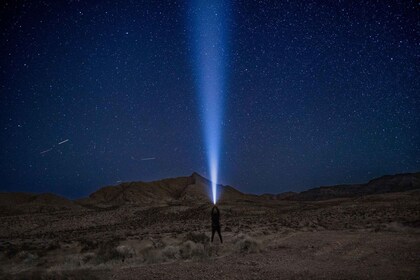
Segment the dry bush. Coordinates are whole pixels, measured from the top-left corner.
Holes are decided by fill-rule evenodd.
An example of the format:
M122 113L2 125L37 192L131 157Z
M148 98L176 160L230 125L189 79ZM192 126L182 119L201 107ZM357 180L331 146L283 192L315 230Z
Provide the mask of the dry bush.
M43 270L41 271L29 271L23 272L19 274L0 274L0 279L21 280L25 280L29 279L34 280L53 280L57 279L76 280L90 280L90 279L94 280L99 279L95 274L95 272L90 270L84 270L62 271L47 271Z
M156 263L173 260L184 259L200 259L207 258L209 255L207 245L209 241L209 237L203 233L191 233L193 232L187 234L184 238L184 242L180 244L169 244L165 246L163 242L154 242L142 249L139 253L144 263Z
M132 248L128 246L123 245L119 245L121 246L116 247L116 251L124 258L130 258L134 256L135 254L135 250Z
M156 248L152 246L149 246L140 251L140 255L142 256L143 260L143 262L148 263L157 263L162 262L165 260L162 254L162 250Z
M232 228L228 226L226 226L224 230L226 232L232 232Z
M81 253L91 251L97 249L99 245L97 241L88 240L80 239L79 242L81 246Z
M49 266L49 271L52 272L56 272L64 270L72 270L79 269L83 264L83 258L81 255L77 254L73 254L71 255L67 255L62 262L56 264L50 267Z
M186 260L191 259L201 259L208 258L210 254L209 251L209 247L204 244L196 243L191 240L188 240L179 245L171 245L167 246L161 250L162 256L167 260L173 260L182 259Z
M16 256L18 260L26 264L30 264L34 262L34 261L38 259L38 258L37 254L34 254L30 252L26 251L20 251Z
M168 245L170 246L166 246L162 251L163 256L168 260L178 259L181 258L180 248L177 246L176 246Z
M52 241L54 242L50 242L47 247L46 250L49 251L57 249L61 248L60 247L60 245L58 241Z
M200 259L208 257L208 254L203 244L198 244L190 240L189 240L180 245L180 254L183 259Z
M262 246L260 241L254 238L247 235L241 234L239 235L238 235L235 241L235 245L238 251L244 253L256 253L261 251L262 250Z
M185 236L185 240L187 241L190 240L194 242L195 243L199 243L204 244L209 243L210 239L205 233L200 233L190 232Z
M124 259L124 255L121 254L117 249L117 245L115 241L109 241L99 245L99 248L97 252L97 256L96 261L99 263L105 263L112 260L123 259Z
M88 252L90 253L85 253L81 255L82 257L82 263L85 264L86 264L94 260L95 260L96 254L92 252Z

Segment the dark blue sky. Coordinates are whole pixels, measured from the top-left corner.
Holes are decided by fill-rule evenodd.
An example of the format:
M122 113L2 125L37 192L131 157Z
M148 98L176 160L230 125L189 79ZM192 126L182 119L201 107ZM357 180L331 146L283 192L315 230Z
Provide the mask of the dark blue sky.
M2 1L0 19L0 191L55 192L72 198L84 196L102 186L122 181L149 180L188 175L194 171L208 175L194 68L191 7L188 1L32 1ZM241 191L254 193L296 191L319 185L363 182L379 175L420 171L420 109L418 7L414 1L319 1L252 1L232 1L226 8L230 8L228 23L228 56L221 150L221 183L233 185Z

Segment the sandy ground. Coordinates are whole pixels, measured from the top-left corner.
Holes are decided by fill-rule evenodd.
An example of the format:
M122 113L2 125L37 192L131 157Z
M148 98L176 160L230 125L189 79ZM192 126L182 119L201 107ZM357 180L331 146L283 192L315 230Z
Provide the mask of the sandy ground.
M343 232L325 231L327 232L298 232L285 237L277 237L276 244L260 253L232 255L213 259L193 262L181 262L130 268L122 268L103 274L110 279L161 279L170 277L172 279L307 279L414 279L418 279L420 271L418 266L419 256L419 241L417 235L402 235L398 233L385 233Z
M165 205L150 207L131 205L106 209L81 209L70 211L38 212L27 214L0 216L0 274L0 279L420 279L420 191L409 192L367 196L362 198L340 199L314 202L272 201L262 204L247 202L237 202L220 206L224 243L220 244L216 236L214 244L209 242L210 211L211 205Z

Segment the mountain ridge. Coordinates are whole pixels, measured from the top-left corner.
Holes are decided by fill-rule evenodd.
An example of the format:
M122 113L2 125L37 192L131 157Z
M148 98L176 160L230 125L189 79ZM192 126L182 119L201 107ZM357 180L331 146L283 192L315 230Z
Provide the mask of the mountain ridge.
M211 181L195 172L190 175L147 182L140 181L132 182L124 182L117 185L105 186L92 193L86 198L71 200L61 196L49 193L40 194L13 192L0 192L0 210L7 211L14 207L22 211L27 211L26 206L34 211L77 209L81 207L96 207L103 208L135 204L136 205L172 205L181 203L196 204L210 203ZM376 194L380 194L392 192L401 192L420 188L420 172L386 175L372 179L365 184L351 184L315 187L298 193L294 192L288 192L276 194L265 194L259 195L243 193L231 186L219 184L220 192L219 204L227 203L283 201L315 201L339 198L348 198Z
M386 175L369 180L367 183L361 184L350 184L327 186L323 186L309 189L298 193L288 198L290 200L323 200L337 198L344 198L386 193L407 191L420 188L420 172L414 173L404 173L392 175Z

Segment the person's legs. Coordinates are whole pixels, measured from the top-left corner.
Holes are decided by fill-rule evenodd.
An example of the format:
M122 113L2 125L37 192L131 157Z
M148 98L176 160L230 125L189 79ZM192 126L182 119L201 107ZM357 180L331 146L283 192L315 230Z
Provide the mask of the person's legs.
M211 243L212 241L213 243L214 235L216 230L213 226L212 229Z
M217 230L221 243L223 243L223 240L222 239L220 227L217 229Z

